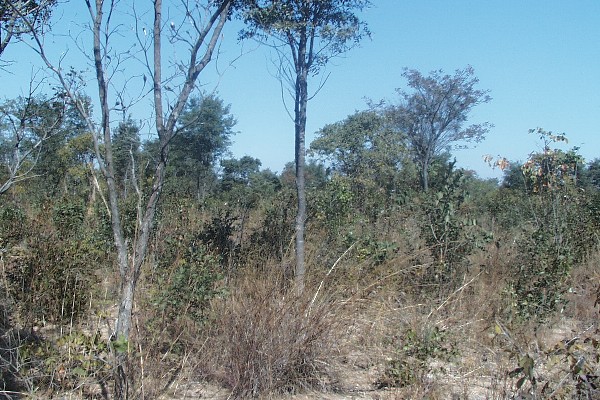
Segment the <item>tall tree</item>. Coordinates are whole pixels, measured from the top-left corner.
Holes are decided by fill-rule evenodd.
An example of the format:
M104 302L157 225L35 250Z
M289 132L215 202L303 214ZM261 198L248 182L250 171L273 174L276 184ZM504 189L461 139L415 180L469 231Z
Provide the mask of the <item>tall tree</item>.
M249 156L244 156L239 159L228 159L220 161L223 169L222 185L224 190L229 190L233 185L237 184L248 185L250 181L250 177L254 174L259 173L260 167L262 164L260 160Z
M476 89L479 80L475 77L473 68L469 66L461 70L456 70L454 75L443 74L441 70L431 72L429 76L424 76L417 70L405 70L403 75L407 80L412 92L396 89L401 99L400 105L390 107L389 110L397 128L406 135L414 158L420 170L422 190L429 191L429 181L428 172L434 157L447 150L450 146L472 141L481 141L492 126L488 123L476 124L464 127L470 111L477 105L491 101L489 91Z
M208 95L199 97L191 97L182 114L179 123L179 133L173 140L171 144L171 165L168 172L178 178L178 185L182 179L186 186L195 192L197 198L200 199L203 195L206 178L215 176L213 170L218 159L222 157L227 151L228 147L231 143L230 137L234 134L233 128L237 122L230 112L230 106L225 104L223 100L214 95Z
M78 41L77 48L85 50L85 57L92 61L98 90L99 118L95 119L89 107L81 101L83 87L87 81L76 73L63 71L60 59L53 63L40 35L35 34L33 48L55 75L93 134L97 163L106 182L111 221L120 277L118 317L113 337L122 344L128 342L132 325L132 313L135 290L148 249L148 245L155 218L157 204L163 187L170 143L178 131L178 121L199 76L211 60L221 37L222 30L232 11L233 0L211 0L179 3L181 8L163 9L163 0L154 0L148 14L154 17L145 27L138 7L130 10L133 16L132 24L137 28L134 34L119 31L125 24L115 24L114 16L129 14L117 8L129 5L125 2L85 0L90 19L91 41L88 47ZM152 123L159 141L159 150L150 187L143 193L141 182L138 186L137 218L133 237L125 237L115 175L113 146L111 133L115 112L126 113L129 107L141 99L126 97L136 90L126 85L136 80L143 87L148 79L151 83L151 94L154 119ZM115 398L120 399L129 397L128 353L122 350L115 356ZM171 53L180 54L182 48L187 49L187 59L168 59L165 47L170 43L178 50ZM133 47L122 49L122 37L134 37L141 52L137 53ZM163 68L169 60L174 69ZM139 61L142 65L141 71L138 65L126 64Z
M386 186L387 182L401 166L406 154L403 135L396 130L390 129L384 116L372 110L356 112L342 121L327 125L317 132L317 137L310 145L310 152L327 161L335 171L347 176L354 178L362 177L370 179L382 186Z
M49 99L42 96L37 96L32 92L29 96L7 101L0 105L0 164L4 170L0 176L0 195L9 190L14 184L37 175L36 166L42 157L42 149L46 142L63 131L63 123L65 119L66 105L60 97Z
M280 58L279 77L281 82L287 84L294 101L295 156L297 202L296 233L296 259L295 278L299 291L303 290L305 270L305 245L304 240L306 213L306 198L304 170L305 166L305 135L307 115L307 103L311 97L308 91L308 78L319 74L331 58L341 55L353 47L365 36L369 35L366 25L355 13L370 5L370 0L253 0L247 2L244 15L247 28L243 36L257 38L270 42Z
M50 15L53 8L56 4L56 0L0 0L0 58L13 38L19 40L22 36L33 33L42 34L47 27Z

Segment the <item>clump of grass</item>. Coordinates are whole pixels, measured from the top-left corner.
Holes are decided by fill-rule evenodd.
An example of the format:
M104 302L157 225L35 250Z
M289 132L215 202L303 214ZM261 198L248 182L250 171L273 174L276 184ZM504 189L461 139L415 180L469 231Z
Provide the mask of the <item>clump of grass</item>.
M293 393L305 389L325 389L330 381L328 360L335 348L335 332L339 319L336 304L321 292L318 297L307 287L301 295L294 289L281 289L279 285L265 278L245 278L235 286L230 295L217 304L214 309L217 319L214 323L211 341L208 348L215 349L215 353L209 355L212 364L208 367L210 375L232 391L234 397L247 397L278 393Z

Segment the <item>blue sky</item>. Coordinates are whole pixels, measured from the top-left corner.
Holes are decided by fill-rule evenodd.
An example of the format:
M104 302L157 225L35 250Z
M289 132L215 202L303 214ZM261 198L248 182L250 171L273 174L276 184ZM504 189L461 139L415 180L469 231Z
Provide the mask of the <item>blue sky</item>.
M366 108L365 99L396 101L395 89L404 87L405 83L401 75L404 67L417 69L424 73L441 68L448 73L471 64L480 80L479 89L490 89L493 100L473 110L469 123L488 122L495 124L485 140L474 148L454 152L460 166L476 170L481 177L500 176L483 162L483 155L503 156L513 160L522 160L541 146L537 138L527 133L529 129L539 127L558 133L567 133L569 147L578 146L588 161L600 155L600 0L567 1L541 0L516 1L446 0L373 0L374 6L360 15L372 30L372 39L363 41L360 47L352 50L343 58L333 60L326 71L331 74L325 86L309 104L308 113L307 140L312 140L315 132L326 124L341 120L355 111ZM250 51L229 67L228 61L240 52L236 38L239 25L232 24L226 29L220 60L201 78L207 90L217 90L238 120L232 151L234 156L250 155L260 159L264 166L280 172L286 162L293 160L293 124L283 107L279 83L273 76L272 57L268 48L258 48L252 43L245 44L244 49ZM1 75L13 74L3 88L3 98L19 94L19 83L28 84L20 76L31 68L22 68L34 62L34 55L15 45L6 56L17 62ZM63 21L74 18L75 9L70 2L68 11L62 11ZM218 78L213 72L216 67L226 72ZM314 80L310 82L315 89L319 81ZM68 25L62 22L55 30Z

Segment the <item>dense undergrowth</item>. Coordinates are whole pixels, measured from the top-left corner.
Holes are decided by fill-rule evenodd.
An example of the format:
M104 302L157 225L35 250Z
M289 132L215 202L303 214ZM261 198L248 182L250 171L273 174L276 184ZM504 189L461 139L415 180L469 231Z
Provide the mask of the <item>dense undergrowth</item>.
M304 291L299 293L293 285L293 249L294 193L288 175L230 183L203 197L181 195L175 188L166 188L135 304L133 340L126 342L109 337L114 327L117 282L113 245L105 207L94 189L48 197L33 196L36 186L17 186L0 205L1 320L0 355L3 395L8 398L58 398L66 394L82 398L106 398L112 389L111 356L128 351L135 376L130 377L131 398L174 398L181 381L210 382L234 398L267 397L304 393L344 393L361 380L363 393L379 390L381 398L590 398L599 396L600 335L596 299L600 279L598 241L600 194L571 153L545 151L507 172L503 185L483 180L441 159L432 171L430 192L418 191L417 177L398 176L386 187L360 176L310 176L307 246L308 273ZM123 199L133 208L124 218L135 218L135 197Z

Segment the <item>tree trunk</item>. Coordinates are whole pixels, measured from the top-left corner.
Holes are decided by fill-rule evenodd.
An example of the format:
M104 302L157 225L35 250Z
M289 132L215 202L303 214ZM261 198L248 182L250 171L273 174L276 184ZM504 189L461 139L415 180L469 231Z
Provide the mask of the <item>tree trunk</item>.
M308 96L307 92L308 88L307 80L308 76L308 69L304 62L306 50L306 40L301 39L299 48L298 57L299 63L296 67L295 106L295 156L296 172L297 206L296 229L296 257L295 280L297 290L301 293L304 289L305 263L305 238L306 206L305 173L305 136Z
M428 192L429 188L428 175L428 166L424 165L423 166L421 169L421 185L424 192Z
M127 279L121 281L121 296L118 314L116 333L117 337L115 339L121 342L125 340L129 340L129 333L131 326L131 320L133 305L135 289L137 282L135 279ZM129 398L129 386L130 374L128 366L128 358L129 348L124 349L120 346L114 350L116 363L114 371L115 388L114 389L115 399L125 399Z
M431 162L431 158L429 154L428 154L422 159L421 164L421 172L420 170L421 185L424 192L428 192L429 188L429 181L428 170L430 166Z

